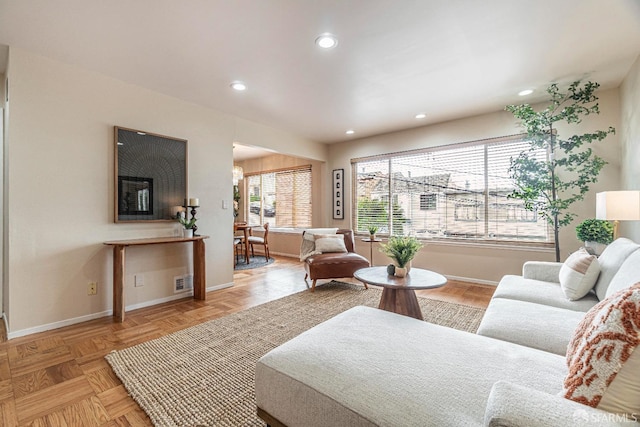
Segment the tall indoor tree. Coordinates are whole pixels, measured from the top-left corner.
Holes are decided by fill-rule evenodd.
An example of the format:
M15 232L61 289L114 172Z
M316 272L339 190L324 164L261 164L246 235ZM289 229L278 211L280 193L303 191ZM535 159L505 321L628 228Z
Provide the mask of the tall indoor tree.
M558 122L564 122L568 124L580 124L583 118L592 114L599 114L598 97L594 94L600 85L598 83L574 81L563 92L555 82L546 89L550 97L547 107L537 111L529 104L507 106L506 110L512 113L526 130L530 148L511 159L510 176L515 181L516 187L509 197L523 200L525 209L536 211L553 227L554 234L556 262L560 261L559 228L570 224L576 215L568 209L576 201L583 200L592 183L597 182L598 175L606 163L603 159L596 155L588 145L596 141L601 141L616 131L613 127L603 130L561 137L554 126ZM544 148L549 156L542 160L535 154Z

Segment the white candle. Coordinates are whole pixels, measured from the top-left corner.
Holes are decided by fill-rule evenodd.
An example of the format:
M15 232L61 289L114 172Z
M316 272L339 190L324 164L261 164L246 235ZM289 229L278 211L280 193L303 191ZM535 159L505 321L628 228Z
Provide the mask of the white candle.
M197 198L190 198L189 201L189 206L199 206L199 199Z

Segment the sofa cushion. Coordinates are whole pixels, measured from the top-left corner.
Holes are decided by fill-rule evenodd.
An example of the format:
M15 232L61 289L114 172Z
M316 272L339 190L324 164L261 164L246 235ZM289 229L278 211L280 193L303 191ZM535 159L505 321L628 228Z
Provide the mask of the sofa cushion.
M600 269L597 257L587 252L585 248L581 248L569 256L560 269L559 278L562 291L569 300L575 301L585 296L594 286L600 273Z
M566 309L517 300L498 298L493 298L488 306L478 330L477 334L494 338L554 353L562 356L566 355L567 346L572 337L577 326L584 317L585 313Z
M344 240L344 236L340 234L315 234L315 250L322 253L346 253L347 251Z
M635 351L640 344L640 282L615 294L596 305L579 324L567 350L567 363L569 372L564 382L563 392L565 397L583 404L616 413L633 414L640 414L640 351Z
M577 311L586 312L599 301L593 292L580 299L575 301L571 301L566 298L559 283L547 282L529 279L525 279L520 276L510 275L506 275L501 280L494 294L493 298L504 298L525 301Z
M485 427L527 427L531 426L540 427L575 426L590 427L628 427L637 426L631 417L619 419L613 414L597 409L585 406L559 396L542 392L516 384L500 381L493 386L489 399L485 416Z
M563 263L556 262L536 261L528 261L523 264L522 272L522 276L527 279L558 283L559 283L559 273Z
M612 279L606 293L607 298L620 290L628 288L640 280L640 250L637 250L630 255L624 262L616 274Z
M263 356L256 365L256 399L258 406L286 425L323 426L481 426L490 390L495 382L501 380L511 381L549 393L559 393L566 370L563 357L510 343L431 324L404 316L368 307L355 307L305 332Z
M620 267L629 255L640 248L640 245L626 238L618 238L604 249L598 260L600 265L601 272L594 289L597 296L600 301L606 298L606 293L608 286Z

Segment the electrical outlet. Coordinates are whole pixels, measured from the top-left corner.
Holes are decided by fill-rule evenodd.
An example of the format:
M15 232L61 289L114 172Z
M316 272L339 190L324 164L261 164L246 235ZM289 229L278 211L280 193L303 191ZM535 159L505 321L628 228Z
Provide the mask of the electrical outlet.
M89 282L88 287L87 294L90 295L97 295L97 282Z
M138 275L134 275L134 287L140 287L144 286L144 279L143 275L139 274Z

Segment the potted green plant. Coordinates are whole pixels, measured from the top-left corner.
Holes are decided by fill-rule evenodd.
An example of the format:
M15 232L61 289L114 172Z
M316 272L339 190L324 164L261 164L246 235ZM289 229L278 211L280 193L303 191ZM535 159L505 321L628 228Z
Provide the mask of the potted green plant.
M615 133L614 127L566 136L561 136L557 131L559 127L557 122L573 125L581 123L584 117L599 113L598 97L594 94L600 85L598 83L574 81L563 91L554 83L547 88L549 99L545 108L536 111L530 104L512 105L505 107L520 121L526 132L530 147L512 158L509 173L517 186L509 197L522 200L526 210L535 211L551 225L554 235L556 262L560 261L559 231L560 227L569 225L576 215L574 210L569 208L572 204L583 199L592 184L597 182L598 176L606 161L600 157L589 147L591 143L604 140L608 135ZM540 149L546 150L549 154L546 159L537 158Z
M368 226L368 228L370 236L370 240L375 240L377 231L378 231L378 226L372 225Z
M609 221L594 219L586 219L579 224L576 229L577 238L584 242L586 248L591 248L596 255L599 255L605 247L613 241L613 226Z
M184 237L193 237L193 228L197 220L196 218L192 218L188 220L184 217L180 216L178 218L178 222L184 227L183 234Z
M386 244L381 244L380 251L382 252L394 260L395 266L395 270L394 275L398 277L405 277L410 268L410 263L417 253L423 246L416 237L406 236L392 236Z

